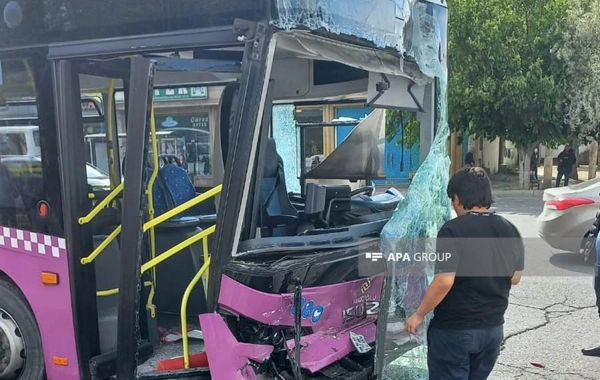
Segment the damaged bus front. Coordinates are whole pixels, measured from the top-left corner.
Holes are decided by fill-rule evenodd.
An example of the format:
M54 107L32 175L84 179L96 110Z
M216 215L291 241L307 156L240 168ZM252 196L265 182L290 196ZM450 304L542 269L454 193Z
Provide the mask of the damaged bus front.
M0 263L0 314L8 316L0 326L0 340L13 343L0 352L0 379L46 378L52 380L211 378L217 380L268 379L384 379L385 366L421 344L397 329L397 316L408 288L414 299L425 285L428 269L422 267L418 287L410 286L402 269L380 257L382 242L430 234L449 211L441 196L447 175L445 93L447 11L445 1L405 0L197 0L161 1L24 0L6 3L0 46L0 100L7 114L22 112L19 119L0 117L3 126L36 125L39 133L42 174L4 171L3 181L28 184L16 187L14 215L2 214L0 253L8 258ZM386 113L391 108L417 113L420 124L421 165L407 194L391 188L376 192L371 181L384 179ZM327 151L312 153L323 158L309 170L299 170L306 152L299 153L302 128L292 114L276 114L273 109L330 106L319 121ZM334 129L344 123L331 110L345 103L365 109L346 138ZM87 160L107 171L106 186L91 186ZM27 156L14 139L5 139L11 152ZM81 99L96 98L93 118ZM34 121L24 114L23 101L31 102ZM5 151L0 163L11 161Z
M400 109L417 113L421 126L421 149L428 158L417 176L421 182L430 175L443 181L442 170L448 172L446 152L447 125L440 121L439 107L444 93L439 88L445 84L447 11L442 1L319 1L311 2L276 0L277 15L271 23L276 29L272 42L274 49L266 111L270 109L269 98L276 104L332 104L357 101L369 107L370 113L359 121L349 135L315 167L292 178L286 165L298 166L296 133L291 128L280 132L269 114L263 118L255 156L247 156L255 164L253 185L248 190L249 204L233 224L239 233L239 241L230 246L217 242L209 289L217 313L200 315L212 377L221 379L271 378L284 379L381 379L390 376L390 370L383 373L385 364L401 361L404 354L423 344L421 337L411 337L397 329L393 316L397 309L398 289L410 288L409 277L372 253L381 251L381 232L407 200L393 188L376 195L370 181L384 178L384 137L386 109ZM440 200L437 193L430 199L416 199L419 208L432 207L434 223L449 216L449 205ZM335 127L337 122L325 121L310 126ZM325 68L329 68L329 81L319 81ZM351 183L362 180L367 186L351 189ZM300 189L299 194L289 195L291 187ZM427 279L428 268L422 268L422 277ZM337 185L324 185L336 179ZM419 294L423 287L410 291ZM439 166L429 165L439 159ZM420 223L429 223L426 216Z

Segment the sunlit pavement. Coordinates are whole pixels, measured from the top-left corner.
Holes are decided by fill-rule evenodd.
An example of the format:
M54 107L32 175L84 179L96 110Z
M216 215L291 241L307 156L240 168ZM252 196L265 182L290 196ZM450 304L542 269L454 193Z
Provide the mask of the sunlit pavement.
M591 273L591 268L584 265L580 255L548 249L529 251L525 266L535 266L548 271L552 276L524 277L520 285L514 288L511 295L511 303L506 316L505 333L506 337L499 361L489 380L530 379L555 379L559 380L600 379L600 358L584 357L581 353L582 348L600 345L600 320L596 306ZM535 219L543 207L543 202L537 197L518 197L508 194L497 194L497 212L505 216L518 227L525 238L537 238Z

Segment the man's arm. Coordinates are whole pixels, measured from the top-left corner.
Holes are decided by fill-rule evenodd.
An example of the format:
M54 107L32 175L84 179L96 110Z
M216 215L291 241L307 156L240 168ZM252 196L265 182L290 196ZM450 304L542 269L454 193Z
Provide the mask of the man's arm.
M454 283L455 277L455 273L443 273L435 276L426 293L423 300L414 314L424 317L435 309L447 295Z
M442 273L435 276L426 293L422 302L413 315L406 321L405 326L406 330L411 334L417 334L419 328L423 323L425 316L434 310L439 305L449 292L454 283L455 273Z
M524 269L524 258L525 252L524 243L521 235L517 228L513 225L514 232L517 238L515 241L516 260L515 267L515 272L511 280L511 285L517 285L521 282L522 272Z
M425 316L434 310L444 299L451 289L454 283L456 274L459 264L459 254L455 244L455 239L449 231L443 227L438 234L436 249L438 253L448 254L447 260L440 261L436 261L435 270L436 274L425 295L421 303L413 315L407 320L405 325L407 331L412 334L416 334L418 329L422 325Z

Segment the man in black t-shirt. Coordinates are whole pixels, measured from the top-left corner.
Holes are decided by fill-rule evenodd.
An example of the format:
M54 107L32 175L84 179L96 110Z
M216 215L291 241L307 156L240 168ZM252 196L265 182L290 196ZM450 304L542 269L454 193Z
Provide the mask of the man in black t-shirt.
M495 365L504 336L503 327L511 286L519 283L524 264L524 245L520 234L514 225L502 217L489 212L492 202L491 186L488 176L482 168L472 167L462 169L453 176L448 185L447 191L458 217L445 223L439 231L436 249L438 260L436 264L436 274L417 311L405 322L408 333L416 334L426 315L433 311L434 315L427 331L429 380L483 380L487 378Z

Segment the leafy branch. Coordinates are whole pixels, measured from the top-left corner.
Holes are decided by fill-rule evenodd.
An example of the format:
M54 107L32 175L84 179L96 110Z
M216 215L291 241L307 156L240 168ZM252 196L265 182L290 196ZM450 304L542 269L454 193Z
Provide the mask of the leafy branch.
M398 136L400 136L396 142L396 146L404 146L410 149L419 142L420 136L420 123L417 118L416 113L399 110L386 110L386 118L385 133L387 142L391 142Z

